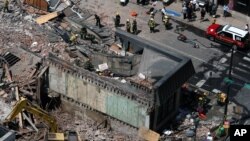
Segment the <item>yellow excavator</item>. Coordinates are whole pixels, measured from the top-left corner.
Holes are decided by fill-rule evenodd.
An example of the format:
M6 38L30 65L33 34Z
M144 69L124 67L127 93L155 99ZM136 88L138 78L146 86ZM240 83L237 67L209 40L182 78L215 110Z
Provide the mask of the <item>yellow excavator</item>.
M49 113L34 104L33 105L30 101L23 97L21 97L19 101L18 100L14 107L10 113L5 119L4 123L8 123L15 119L16 116L24 110L43 120L44 121L46 121L50 129L49 128L50 132L48 133L47 134L47 141L63 141L66 139L64 133L57 133L57 130L58 126L56 120L53 116L49 115Z
M44 110L28 101L26 98L22 97L21 97L19 101L18 100L11 112L5 119L4 123L6 123L10 122L15 119L16 116L24 110L25 110L30 113L39 118L40 118L48 123L49 128L50 126L50 131L55 133L57 130L58 126L56 120L53 116L51 116Z
M53 116L49 115L49 113L38 106L35 106L37 105L31 103L30 101L23 97L20 98L20 99L15 105L13 109L9 115L6 118L4 122L5 123L7 123L11 121L20 113L24 110L43 120L44 121L46 121L49 127L50 132L46 134L46 140L49 141L66 141L64 140L71 141L77 141L79 137L77 133L74 131L68 131L65 133L59 133L57 132L58 126L56 120Z

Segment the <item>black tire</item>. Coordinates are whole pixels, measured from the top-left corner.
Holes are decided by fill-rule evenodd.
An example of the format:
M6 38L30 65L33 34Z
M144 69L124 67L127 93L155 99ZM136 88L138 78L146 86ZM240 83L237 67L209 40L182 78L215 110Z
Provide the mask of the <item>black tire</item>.
M176 38L180 41L184 41L180 35Z
M236 45L232 45L232 48L237 49L238 49L238 46Z
M212 36L208 36L209 40L214 41L215 41L215 38Z
M174 31L175 33L179 34L179 30L175 29Z

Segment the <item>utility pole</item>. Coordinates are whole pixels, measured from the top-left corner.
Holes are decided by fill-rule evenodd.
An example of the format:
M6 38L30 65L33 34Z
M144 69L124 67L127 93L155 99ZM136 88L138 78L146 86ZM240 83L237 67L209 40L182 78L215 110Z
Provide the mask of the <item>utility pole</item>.
M224 120L222 121L226 121L227 119L227 113L228 109L229 97L231 84L228 84L227 91L227 96L225 102L224 116ZM228 79L231 80L232 67L233 63L234 50L237 49L234 45L231 50L231 54L230 63L229 70Z

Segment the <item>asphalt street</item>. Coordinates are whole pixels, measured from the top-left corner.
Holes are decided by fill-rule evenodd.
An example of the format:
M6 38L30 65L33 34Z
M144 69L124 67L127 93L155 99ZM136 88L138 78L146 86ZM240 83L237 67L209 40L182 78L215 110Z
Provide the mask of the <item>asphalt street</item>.
M124 7L120 6L118 0L108 0L102 1L98 0L88 1L81 1L80 7L90 8L94 11L103 16L102 21L104 25L108 26L113 27L113 18L118 11L121 16L121 23L125 23L126 19L134 19L134 17L130 16L130 12L134 10L138 13L137 19L139 33L138 36L159 44L163 45L167 49L171 51L176 52L185 56L191 58L196 71L196 74L188 81L192 84L210 91L218 90L226 92L228 86L223 82L224 78L228 76L231 54L230 47L218 44L209 40L204 37L205 32L203 33L194 33L192 30L194 29L187 29L182 33L187 37L190 42L182 42L177 39L178 34L173 31L178 23L171 19L172 27L174 27L170 30L166 30L162 23L161 18L161 13L157 12L155 16L155 20L158 25L156 28L157 33L150 33L147 23L149 19L149 15L146 14L147 8L134 4L129 3L128 5ZM232 75L234 82L231 88L230 95L233 96L243 87L245 83L250 83L250 50L242 52L235 51L234 54L233 64ZM195 49L193 46L192 42L196 42L200 47ZM120 28L125 29L125 26Z

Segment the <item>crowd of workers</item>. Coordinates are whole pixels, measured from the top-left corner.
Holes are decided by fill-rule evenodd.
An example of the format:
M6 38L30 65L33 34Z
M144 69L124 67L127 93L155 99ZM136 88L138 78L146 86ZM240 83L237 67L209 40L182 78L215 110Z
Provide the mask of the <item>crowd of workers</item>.
M199 6L199 5L196 0L185 0L184 2L183 0L182 9L183 19L188 19L188 21L190 21L194 20L194 17L196 17L196 11L200 10L200 20L203 21L204 21L204 16L205 18L206 13L209 13L209 15L214 17L215 19L216 15L216 12L218 7L217 5L213 3L208 0L206 0L203 6Z

